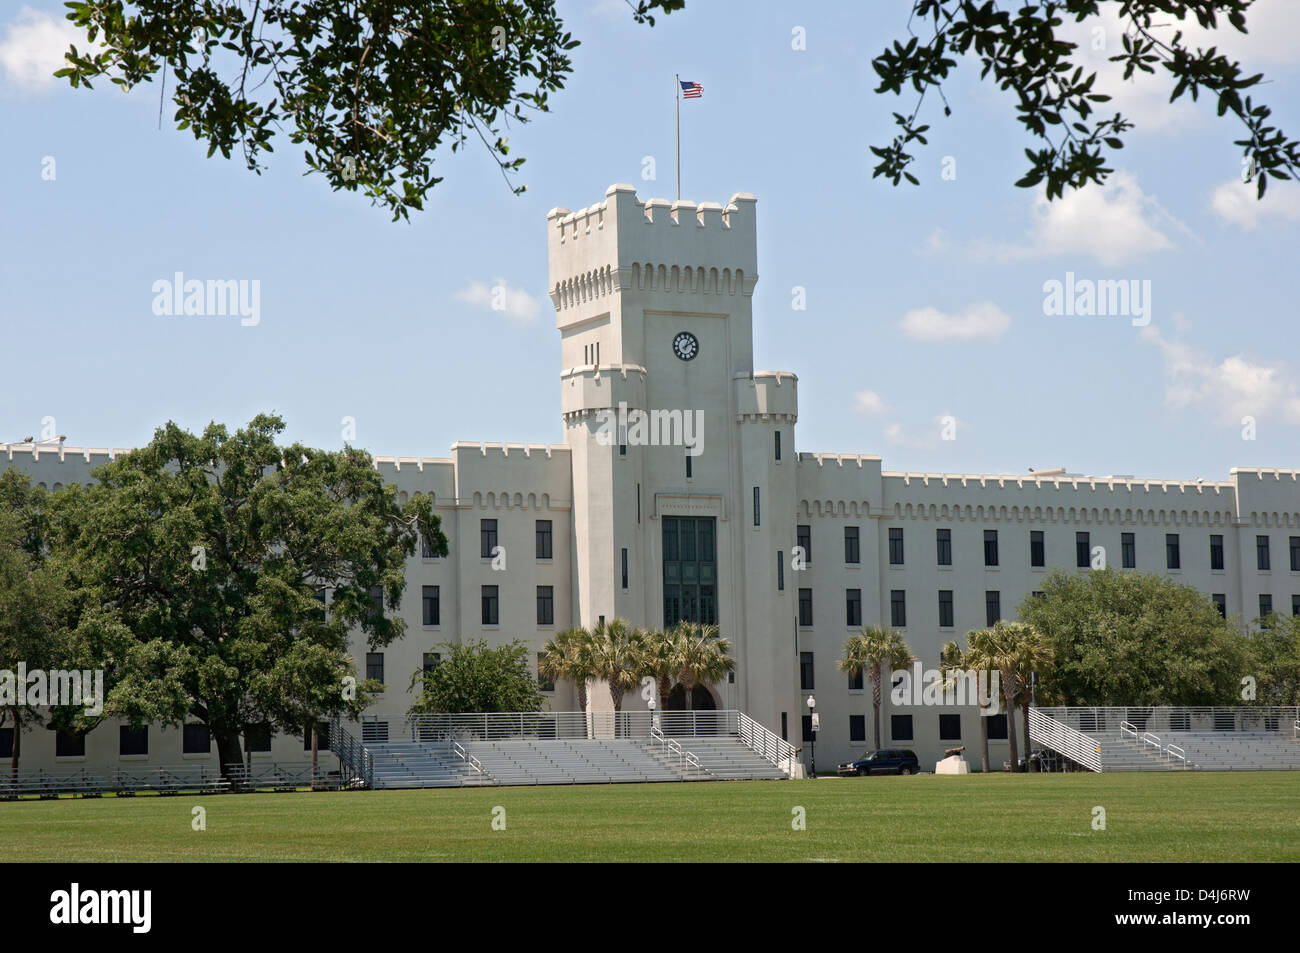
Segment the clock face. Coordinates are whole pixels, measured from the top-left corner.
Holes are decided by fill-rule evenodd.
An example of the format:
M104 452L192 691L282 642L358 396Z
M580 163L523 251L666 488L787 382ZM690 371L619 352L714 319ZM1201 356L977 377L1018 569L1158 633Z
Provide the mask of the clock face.
M693 334L684 331L678 333L673 340L672 346L674 354L683 361L689 361L696 357L699 351L699 342Z

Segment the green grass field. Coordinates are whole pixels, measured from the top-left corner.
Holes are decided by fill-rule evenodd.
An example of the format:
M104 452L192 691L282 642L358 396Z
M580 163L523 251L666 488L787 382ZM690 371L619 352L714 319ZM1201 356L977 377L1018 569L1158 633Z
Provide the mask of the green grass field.
M0 803L0 839L7 859L22 861L852 861L1300 861L1300 772L1226 774L990 775L761 782L117 798ZM194 806L206 809L206 831L190 829ZM1093 807L1106 809L1106 830L1093 830ZM795 806L806 810L806 831L792 830ZM493 808L504 807L506 830L492 830Z

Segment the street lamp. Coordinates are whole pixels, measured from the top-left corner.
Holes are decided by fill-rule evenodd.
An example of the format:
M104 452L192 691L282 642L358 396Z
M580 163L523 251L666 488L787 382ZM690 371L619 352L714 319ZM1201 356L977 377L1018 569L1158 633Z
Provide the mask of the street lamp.
M654 729L657 725L656 718L656 700L652 696L648 701L648 705L651 716L651 734L653 737Z
M810 778L816 778L815 757L815 744L816 734L819 727L819 719L815 709L816 704L814 696L810 694L806 702L810 712L811 732L810 773Z

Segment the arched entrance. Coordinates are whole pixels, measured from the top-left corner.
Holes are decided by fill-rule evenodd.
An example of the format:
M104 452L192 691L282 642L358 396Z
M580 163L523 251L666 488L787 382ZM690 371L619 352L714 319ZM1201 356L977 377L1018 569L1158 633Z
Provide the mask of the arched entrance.
M691 693L689 710L700 711L714 711L718 709L712 693L706 686L696 683ZM686 702L686 691L683 684L679 683L670 691L665 711L683 711L688 710Z

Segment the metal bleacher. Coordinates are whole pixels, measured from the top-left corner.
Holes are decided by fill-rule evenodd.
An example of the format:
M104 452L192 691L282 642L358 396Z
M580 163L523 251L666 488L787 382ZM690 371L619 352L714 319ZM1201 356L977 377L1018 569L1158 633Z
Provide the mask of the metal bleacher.
M1097 772L1163 771L1300 771L1300 714L1295 707L1262 707L1176 708L1161 707L1061 708L1031 709L1031 738Z

